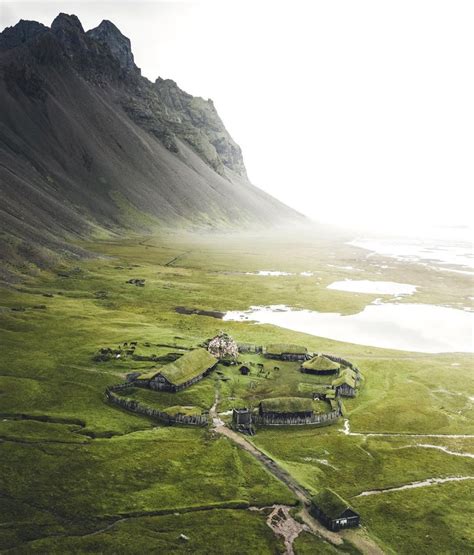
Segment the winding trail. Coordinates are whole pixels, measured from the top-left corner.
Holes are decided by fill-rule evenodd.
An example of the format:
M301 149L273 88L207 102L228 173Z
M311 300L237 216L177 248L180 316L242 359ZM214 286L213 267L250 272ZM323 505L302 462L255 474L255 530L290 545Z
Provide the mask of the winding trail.
M217 410L219 399L219 393L216 387L215 401L210 410L210 415L214 431L226 437L238 446L248 452L258 461L275 477L285 484L295 495L302 504L302 509L298 514L309 531L336 546L341 546L344 542L344 536L359 549L362 553L370 555L380 555L384 553L372 539L358 531L352 534L331 532L312 517L309 511L311 495L309 491L298 483L289 473L242 435L228 428L218 415ZM285 526L282 522L275 531L284 536L287 555L293 555L292 542L304 528L301 528L295 535L293 527L289 524ZM280 520L286 514L284 510L279 516ZM291 534L286 532L284 530L291 530Z

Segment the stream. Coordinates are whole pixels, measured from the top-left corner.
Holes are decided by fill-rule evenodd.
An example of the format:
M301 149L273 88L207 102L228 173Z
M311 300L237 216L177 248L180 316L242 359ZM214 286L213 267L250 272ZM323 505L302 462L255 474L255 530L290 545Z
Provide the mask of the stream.
M424 434L414 433L392 432L351 432L349 421L347 418L344 422L344 427L338 430L348 436L371 437L396 437L419 438L443 438L447 439L451 438L453 439L474 438L474 434Z
M399 447L399 449L417 448L421 448L436 449L450 455L461 457L471 458L474 459L474 454L470 453L460 452L456 451L452 451L444 446L429 444L424 444L418 443L416 444Z
M450 482L456 482L474 479L474 476L451 476L453 477L439 478L431 478L421 481L411 482L407 484L400 486L371 490L365 491L355 496L356 497L361 497L404 490L417 488L430 486Z

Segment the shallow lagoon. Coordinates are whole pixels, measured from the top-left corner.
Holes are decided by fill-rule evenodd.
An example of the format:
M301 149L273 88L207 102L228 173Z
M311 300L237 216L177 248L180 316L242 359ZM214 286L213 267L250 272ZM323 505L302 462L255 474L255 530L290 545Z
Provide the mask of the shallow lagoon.
M253 306L247 311L227 312L223 320L244 321L252 321L263 324L270 324L300 332L346 342L376 347L427 353L454 352L474 352L472 332L474 323L474 313L433 305L409 303L378 303L369 305L360 313L348 315L293 309L284 305L260 306Z
M368 256L375 253L393 258L400 261L421 263L427 265L431 263L435 268L473 275L474 265L474 254L472 241L447 241L424 239L406 239L357 239L348 243L354 246L359 247L372 252ZM458 270L445 268L445 266L457 266L463 268Z

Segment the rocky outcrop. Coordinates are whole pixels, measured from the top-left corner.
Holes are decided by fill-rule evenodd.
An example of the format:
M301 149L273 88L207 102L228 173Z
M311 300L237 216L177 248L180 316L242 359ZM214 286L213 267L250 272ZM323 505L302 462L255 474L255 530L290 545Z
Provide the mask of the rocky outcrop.
M73 54L77 52L87 52L88 46L82 25L77 16L60 13L54 20L51 25L51 31L57 38L61 44L69 54Z
M134 62L134 57L132 53L130 40L122 34L118 28L111 22L107 20L103 20L98 27L92 29L87 32L88 36L107 46L115 59L117 60L122 68L128 71L139 71Z
M165 113L168 124L178 136L189 143L207 162L216 171L223 175L225 166L243 177L247 176L241 149L230 136L216 110L212 100L208 100L190 95L179 88L174 80L158 78L154 83L154 87L166 108Z

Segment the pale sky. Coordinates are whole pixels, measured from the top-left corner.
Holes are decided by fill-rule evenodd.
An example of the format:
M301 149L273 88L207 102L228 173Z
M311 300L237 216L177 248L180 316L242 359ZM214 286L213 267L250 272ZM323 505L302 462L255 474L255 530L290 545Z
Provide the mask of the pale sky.
M316 220L384 229L415 227L419 225L468 223L471 219L474 166L474 2L451 0L347 0L268 2L221 2L94 2L90 1L25 2L0 2L0 27L15 24L20 18L36 20L48 25L60 11L77 14L86 30L99 24L102 19L111 19L131 41L136 63L148 79L171 78L190 94L212 98L226 126L242 148L251 182Z

